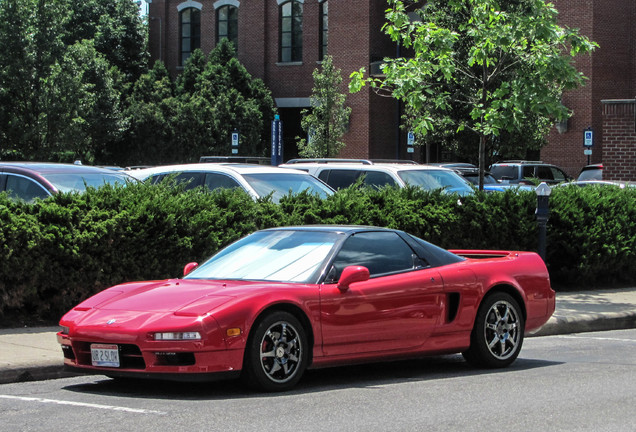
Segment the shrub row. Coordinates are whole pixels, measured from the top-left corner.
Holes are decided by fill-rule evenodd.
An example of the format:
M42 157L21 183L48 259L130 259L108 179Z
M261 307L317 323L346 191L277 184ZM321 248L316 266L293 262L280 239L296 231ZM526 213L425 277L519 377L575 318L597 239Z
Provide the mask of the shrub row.
M84 298L109 286L126 281L178 277L185 263L203 260L222 247L255 230L275 226L317 224L350 224L383 226L401 229L446 248L468 248L537 250L536 197L532 192L480 194L459 200L456 196L425 192L417 188L373 190L347 189L326 200L303 194L283 199L279 205L267 200L255 202L242 192L228 190L211 193L140 184L127 187L106 187L83 194L63 194L32 204L13 202L0 194L0 324L55 322L65 311ZM632 283L636 281L636 190L567 187L554 189L551 199L551 217L548 223L548 244L547 262L554 285Z

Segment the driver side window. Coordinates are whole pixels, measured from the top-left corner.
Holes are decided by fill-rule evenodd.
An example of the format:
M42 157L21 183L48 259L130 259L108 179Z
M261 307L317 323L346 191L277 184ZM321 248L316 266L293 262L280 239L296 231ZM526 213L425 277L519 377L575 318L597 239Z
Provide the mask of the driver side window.
M347 239L335 258L331 275L338 280L344 268L353 265L360 265L368 268L372 278L376 276L410 270L414 268L416 260L412 249L394 232L361 232L353 235Z

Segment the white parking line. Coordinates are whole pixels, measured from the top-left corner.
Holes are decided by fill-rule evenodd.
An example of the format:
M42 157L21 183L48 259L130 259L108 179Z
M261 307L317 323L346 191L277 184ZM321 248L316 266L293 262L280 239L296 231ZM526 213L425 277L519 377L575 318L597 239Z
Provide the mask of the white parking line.
M141 414L145 414L166 415L166 412L151 410L114 406L79 402L56 400L40 398L26 397L7 395L0 395L0 398L5 399L10 399L31 402L46 403L62 405L67 405L115 411L120 411Z

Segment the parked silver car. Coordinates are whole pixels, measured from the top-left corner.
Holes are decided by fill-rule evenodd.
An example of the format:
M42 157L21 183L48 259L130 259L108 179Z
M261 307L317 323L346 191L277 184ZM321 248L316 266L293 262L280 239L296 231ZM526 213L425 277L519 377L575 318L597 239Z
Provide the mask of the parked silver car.
M306 172L322 180L336 190L350 186L361 177L364 185L378 188L385 186L404 187L408 185L417 186L427 190L443 189L445 193L456 193L463 196L473 194L475 189L465 180L453 170L441 167L404 162L374 162L369 160L309 159L296 159L288 162L280 167L292 168Z
M333 194L333 190L321 181L306 173L277 167L258 165L227 163L197 163L162 166L129 171L130 175L142 181L149 180L153 183L157 183L167 178L173 178L178 182L187 182L184 188L189 189L204 186L211 190L219 188L241 188L255 199L271 196L273 202L278 202L284 195L295 194L306 191L324 198Z

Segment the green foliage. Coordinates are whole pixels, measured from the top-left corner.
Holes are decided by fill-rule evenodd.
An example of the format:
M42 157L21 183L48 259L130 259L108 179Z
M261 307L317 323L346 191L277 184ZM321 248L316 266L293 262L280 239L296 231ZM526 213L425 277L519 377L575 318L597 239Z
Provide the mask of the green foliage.
M594 283L598 281L617 282L634 282L636 255L636 188L621 189L612 187L591 187L579 188L570 187L554 189L550 198L551 206L559 211L552 211L548 225L548 260L551 264L551 268L560 283L577 283L581 282Z
M145 27L137 6L131 0L91 0L80 2L65 0L9 0L0 2L0 66L0 158L35 160L83 159L90 162L107 156L104 151L120 139L123 126L120 103L122 94L139 75L145 66L147 55L146 50Z
M140 77L129 100L126 115L131 125L121 146L112 152L118 163L125 165L195 162L203 155L231 155L231 135L234 130L239 131L240 140L239 155L262 156L268 150L269 126L274 115L274 103L270 92L260 79L254 79L235 57L232 44L225 39L206 58L200 50L195 50L186 63L183 71L173 83L162 62L157 62L150 72Z
M432 139L455 143L466 138L459 133L470 130L474 135L470 142L474 148L478 139L479 152L470 159L477 160L483 173L486 155L496 150L501 157L519 154L519 139L529 148L536 148L544 143L549 126L556 120L567 118L570 114L561 101L562 92L582 85L585 77L573 67L573 56L592 52L597 45L573 30L562 28L557 23L557 10L544 0L520 0L516 1L476 0L428 1L420 8L421 2L389 0L388 21L384 28L386 33L413 55L407 58L386 59L382 69L387 78L380 79L366 78L364 68L351 75L350 90L357 91L367 84L380 93L392 96L404 102L408 126L419 137L418 142L426 142L426 136L432 134ZM419 14L419 20L411 20L408 14L411 10ZM508 140L514 144L508 148Z
M345 144L340 139L347 130L351 108L345 106L346 95L340 93L340 86L342 82L341 70L334 68L331 56L325 56L320 70L315 69L313 73L314 85L313 92L310 98L312 109L302 111L301 127L308 133L309 139L300 139L298 143L299 155L303 157L314 158L323 158L336 157Z
M92 40L97 51L105 57L109 64L115 67L124 74L126 82L133 83L146 70L149 57L147 50L147 26L139 14L139 7L134 1L126 0L84 0L82 1L69 1L70 12L66 27L63 35L65 44L70 45L83 40Z
M536 196L533 192L511 191L462 197L412 188L346 188L324 200L308 194L283 197L278 205L267 199L253 200L241 190L219 190L212 193L199 189L184 191L169 185L132 184L126 187L105 187L82 194L63 194L32 204L10 201L5 194L0 194L0 324L54 322L67 310L83 299L109 286L128 281L180 277L184 264L194 261L200 262L223 247L255 230L278 226L317 224L346 224L382 226L401 229L445 248L513 250L537 250ZM584 286L636 282L636 189L561 187L553 190L548 231L547 265L554 285Z

